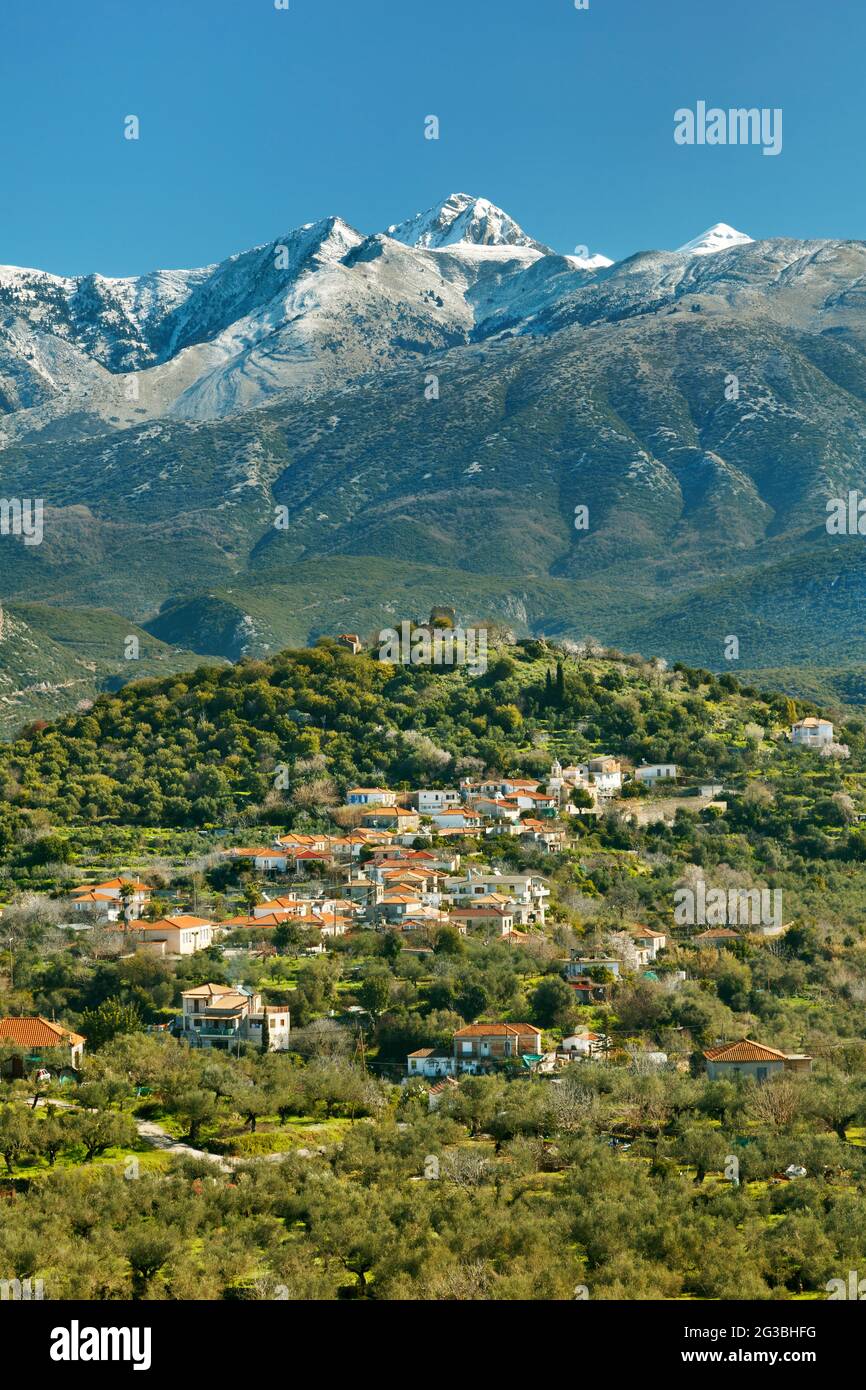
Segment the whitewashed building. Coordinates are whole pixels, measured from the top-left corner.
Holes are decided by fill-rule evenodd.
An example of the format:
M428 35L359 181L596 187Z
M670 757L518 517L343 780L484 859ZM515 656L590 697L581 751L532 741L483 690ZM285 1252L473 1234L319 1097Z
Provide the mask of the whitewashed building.
M820 748L832 743L834 735L834 727L831 721L810 716L792 725L791 734L791 740L795 745L816 748Z
M675 781L678 775L678 770L675 764L661 764L644 765L635 769L634 777L637 781L645 784L652 785L658 781Z

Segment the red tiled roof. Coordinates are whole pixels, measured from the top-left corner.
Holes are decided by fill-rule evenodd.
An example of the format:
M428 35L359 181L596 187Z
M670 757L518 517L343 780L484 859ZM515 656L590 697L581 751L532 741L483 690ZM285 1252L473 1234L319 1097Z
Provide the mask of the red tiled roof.
M440 1094L445 1090L452 1089L456 1089L458 1084L452 1077L445 1077L443 1080L429 1087L429 1095L436 1095Z

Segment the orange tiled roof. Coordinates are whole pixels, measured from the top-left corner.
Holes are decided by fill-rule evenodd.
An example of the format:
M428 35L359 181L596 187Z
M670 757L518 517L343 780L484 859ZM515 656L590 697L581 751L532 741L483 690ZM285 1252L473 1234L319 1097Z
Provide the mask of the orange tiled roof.
M182 915L174 917L166 917L154 922L143 920L134 920L129 925L131 929L153 931L170 929L181 930L190 928L215 925L211 921L190 915Z
M94 892L101 892L112 889L119 890L125 886L138 893L149 893L153 891L149 885L136 881L115 878L104 882L90 885L82 885L72 890L72 896Z
M84 1044L86 1040L83 1036L49 1021L40 1016L33 1017L10 1017L0 1019L0 1039L24 1047L60 1047L66 1044L71 1045Z
M98 889L119 888L127 886L137 891L153 891L149 886L137 880L132 880L121 878L115 878L92 886Z
M784 1060L786 1056L784 1052L771 1048L748 1039L744 1039L737 1042L726 1044L704 1051L704 1057L711 1061L732 1062L755 1062Z
M519 1036L531 1033L540 1035L542 1030L526 1023L519 1024L499 1023L492 1024L475 1024L466 1026L454 1033L454 1038L465 1038L485 1036Z

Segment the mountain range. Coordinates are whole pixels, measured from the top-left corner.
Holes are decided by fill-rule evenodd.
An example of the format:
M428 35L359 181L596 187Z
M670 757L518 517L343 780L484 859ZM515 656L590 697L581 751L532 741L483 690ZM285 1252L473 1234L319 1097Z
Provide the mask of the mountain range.
M150 638L147 660L183 669L193 653L230 659L344 630L368 633L437 602L452 602L464 619L498 617L520 631L583 636L722 669L844 667L855 674L866 659L864 537L827 535L826 500L866 489L866 246L863 241L753 239L721 222L674 251L640 250L617 263L584 247L560 256L486 199L456 193L427 211L370 236L331 216L215 265L117 280L0 266L0 494L45 500L43 544L0 534L0 728L88 698L105 683L148 672L124 658L123 634ZM49 644L64 633L63 660Z

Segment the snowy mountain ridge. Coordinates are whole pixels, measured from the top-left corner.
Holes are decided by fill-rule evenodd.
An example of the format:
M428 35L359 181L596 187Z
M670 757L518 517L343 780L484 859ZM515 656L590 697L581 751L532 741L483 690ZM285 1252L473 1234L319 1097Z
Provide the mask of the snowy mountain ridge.
M596 299L613 312L616 299L650 291L653 268L638 282L631 267L635 257L617 263L582 246L564 256L527 234L513 218L487 199L456 192L434 206L369 237L336 216L304 224L272 242L237 253L216 264L114 279L96 274L68 277L22 267L0 266L0 447L52 427L82 435L127 427L151 418L211 419L261 405L277 391L304 397L444 349L506 334L546 332ZM682 278L682 266L756 246L750 238L721 222L677 251L652 254L677 261L673 274Z

